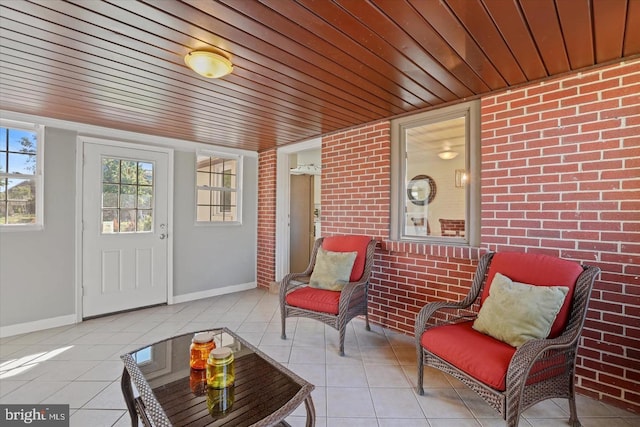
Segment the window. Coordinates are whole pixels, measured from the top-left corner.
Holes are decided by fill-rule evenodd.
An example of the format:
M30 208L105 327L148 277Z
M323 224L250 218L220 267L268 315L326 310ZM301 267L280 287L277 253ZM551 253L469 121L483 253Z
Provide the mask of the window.
M3 230L14 229L42 228L43 222L43 175L42 170L43 158L43 127L38 125L4 120L0 120L0 226Z
M241 157L235 156L200 153L196 157L196 221L200 223L227 222L240 222L240 207L239 202L240 198L238 194L240 171L240 163Z
M391 125L392 141L392 217L391 236L397 240L420 241L445 244L477 245L479 241L480 205L480 187L479 182L480 156L479 101L467 103L393 120Z
M154 169L153 163L133 160L104 157L101 161L102 165L102 234L121 233L151 232L153 219Z

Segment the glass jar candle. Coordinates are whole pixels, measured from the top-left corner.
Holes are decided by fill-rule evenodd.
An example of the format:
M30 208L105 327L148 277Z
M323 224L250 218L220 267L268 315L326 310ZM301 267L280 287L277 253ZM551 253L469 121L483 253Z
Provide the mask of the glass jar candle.
M207 361L206 372L207 383L209 387L217 388L219 389L227 387L233 384L235 379L234 358L232 351L227 347L214 348L210 353Z
M202 332L200 333L196 333L193 338L190 347L190 368L198 370L202 370L206 369L207 360L210 353L215 347L215 344L213 338L213 334L209 332Z

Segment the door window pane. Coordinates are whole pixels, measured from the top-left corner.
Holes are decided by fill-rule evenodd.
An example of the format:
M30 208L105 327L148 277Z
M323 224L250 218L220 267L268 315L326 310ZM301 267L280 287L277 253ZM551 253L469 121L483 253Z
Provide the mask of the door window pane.
M107 234L114 233L151 232L153 227L153 188L154 163L113 158L102 158L103 179L102 192L102 233Z

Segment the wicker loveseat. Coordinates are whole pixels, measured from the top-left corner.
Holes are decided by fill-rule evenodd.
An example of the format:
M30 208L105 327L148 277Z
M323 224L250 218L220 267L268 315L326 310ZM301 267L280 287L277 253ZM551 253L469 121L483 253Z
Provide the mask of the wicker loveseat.
M575 262L540 254L508 253L487 253L480 259L470 292L462 302L435 302L425 305L417 316L415 330L418 359L418 393L424 396L423 381L424 365L432 366L453 376L468 386L500 413L508 426L517 426L522 412L536 403L549 398L568 398L570 407L570 425L579 426L575 403L574 378L577 348L593 283L600 269L592 266L584 267ZM516 347L475 329L474 322L484 313L478 313L490 296L496 301L499 287L495 283L507 277L526 290L534 288L536 292L546 292L553 288L567 292L565 298L558 301L559 312L549 322L549 334L541 338L525 340ZM520 302L503 308L509 314L502 319L519 318ZM540 287L551 287L543 291Z
M344 355L344 345L346 326L349 321L360 314L365 316L367 330L369 330L368 310L367 305L369 281L377 242L368 236L356 235L321 237L315 241L309 265L304 272L287 274L281 282L279 295L281 312L282 330L282 339L286 339L286 318L291 317L306 317L320 321L339 331L339 349L340 355ZM320 248L327 251L344 253L351 252L357 252L349 277L348 281L341 290L318 289L309 285L310 279L314 271Z

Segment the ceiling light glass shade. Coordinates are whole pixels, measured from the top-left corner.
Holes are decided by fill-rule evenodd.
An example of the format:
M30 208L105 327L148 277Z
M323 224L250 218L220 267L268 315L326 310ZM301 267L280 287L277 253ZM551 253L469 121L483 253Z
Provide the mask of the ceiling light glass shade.
M458 156L458 152L447 150L448 151L443 151L438 153L438 155L441 159L445 160L449 160L453 159Z
M192 70L201 75L208 78L219 78L227 75L231 73L233 69L232 63L226 58L220 55L211 52L203 51L193 51L185 56L185 62Z

